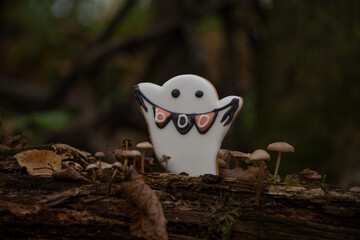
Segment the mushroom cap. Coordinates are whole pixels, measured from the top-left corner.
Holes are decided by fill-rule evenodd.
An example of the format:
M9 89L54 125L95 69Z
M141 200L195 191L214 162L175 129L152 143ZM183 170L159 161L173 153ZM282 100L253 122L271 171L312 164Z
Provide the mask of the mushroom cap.
M267 146L267 150L273 151L284 152L295 152L294 147L289 144L285 142L276 142L272 143Z
M171 157L165 154L163 155L162 155L161 159L158 161L162 162L167 161L171 159Z
M230 150L224 149L220 149L218 153L219 157L223 159L227 159L229 155Z
M223 158L218 158L218 166L221 167L226 167L226 164L225 160L221 159Z
M137 150L131 150L134 155L135 159L137 157L141 157L141 153Z
M132 140L130 138L124 137L122 141L122 146L125 147L126 145L126 141L129 148L130 147L132 146Z
M96 164L90 164L86 167L86 171L89 171L94 169L95 170L99 169L99 166Z
M266 151L261 149L258 149L254 151L251 155L249 160L252 161L259 161L270 160L270 156Z
M146 141L144 142L138 143L136 146L136 148L141 149L151 149L153 148L152 144Z
M112 164L112 168L116 168L120 170L124 169L123 168L123 165L119 162L116 161L116 162Z
M112 153L116 160L120 160L122 158L121 153L122 152L126 150L116 149L112 152Z
M125 150L121 152L120 151L120 156L124 158L134 158L135 156L133 152L131 151L133 150Z
M95 154L95 158L104 158L105 156L104 152L96 152Z
M237 151L229 151L229 152L232 157L239 158L244 158L249 159L251 155L250 153L245 153Z

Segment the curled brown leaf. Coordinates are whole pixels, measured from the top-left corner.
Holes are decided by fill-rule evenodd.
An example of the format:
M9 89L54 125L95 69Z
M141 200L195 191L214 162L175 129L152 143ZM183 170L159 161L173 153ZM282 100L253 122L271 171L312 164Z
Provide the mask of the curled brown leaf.
M121 183L122 190L123 190L126 196L130 200L132 207L131 214L132 218L130 226L130 231L133 236L140 237L150 240L168 240L168 235L166 227L168 221L165 219L163 209L160 202L155 193L144 181L135 171L130 170L130 174L132 174L130 181Z
M52 177L55 178L67 179L72 180L78 180L87 182L91 182L91 181L83 176L76 170L71 166L68 166L64 169L56 170L52 173Z

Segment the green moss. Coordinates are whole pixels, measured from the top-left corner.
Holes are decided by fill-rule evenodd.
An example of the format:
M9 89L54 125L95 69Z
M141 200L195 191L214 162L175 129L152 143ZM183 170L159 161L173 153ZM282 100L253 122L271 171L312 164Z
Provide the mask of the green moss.
M286 179L284 182L291 185L299 185L300 183L301 182L297 179Z

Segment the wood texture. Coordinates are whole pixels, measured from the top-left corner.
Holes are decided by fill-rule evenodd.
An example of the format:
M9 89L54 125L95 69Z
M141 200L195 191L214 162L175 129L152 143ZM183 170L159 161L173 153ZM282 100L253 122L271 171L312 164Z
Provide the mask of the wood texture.
M211 175L196 177L161 173L144 175L144 179L160 199L168 224L169 239L360 239L360 192L347 192L338 188L327 186L322 186L318 183L275 183L264 180L260 206L254 204L256 182L242 182L235 179ZM130 235L130 204L122 192L119 184L119 179L115 179L112 194L107 196L108 181L113 170L104 170L98 178L100 181L96 193L93 184L48 177L30 176L23 173L12 157L1 158L0 171L0 236L4 239L137 239Z

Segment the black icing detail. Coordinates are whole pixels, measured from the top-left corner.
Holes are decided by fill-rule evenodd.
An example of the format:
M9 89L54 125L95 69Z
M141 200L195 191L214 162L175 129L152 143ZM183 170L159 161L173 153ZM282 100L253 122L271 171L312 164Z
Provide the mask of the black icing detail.
M207 132L211 127L215 121L217 116L218 112L227 108L230 107L224 114L221 120L222 123L227 119L223 126L225 126L231 123L238 108L239 104L239 98L234 98L227 104L221 108L217 108L210 112L195 114L196 113L188 114L184 114L188 117L189 123L183 128L178 127L177 120L178 116L183 113L178 113L172 112L163 108L160 108L170 113L170 115L166 121L162 124L156 123L159 128L164 128L172 118L174 124L177 129L181 134L185 134L190 131L194 123L199 133L203 134ZM195 116L203 114L214 112L215 116L211 124L205 131L201 131L195 123ZM145 106L144 99L153 106L153 113L155 118L155 107L159 107L146 97L141 91L137 84L134 88L134 95L139 105L143 107L147 113L147 107Z
M172 113L172 119L174 124L176 128L181 134L185 134L190 131L195 122L195 114L183 114L187 116L188 120L188 124L182 128L179 126L178 125L178 121L179 115L183 115L179 113Z
M229 119L225 122L224 126L228 125L233 119L234 115L236 112L238 108L239 104L239 100L238 98L234 98L228 105L225 106L230 106L230 109L225 112L220 122L222 122L227 118Z
M195 92L195 96L199 98L203 96L204 93L202 92L204 91L198 90Z
M172 118L171 115L166 119L166 121L162 123L157 123L156 121L156 125L160 128L161 128L161 129L165 127ZM156 106L154 104L153 109L153 113L155 119L155 112L156 114L155 110ZM172 114L171 112L168 113Z
M134 96L138 104L143 107L146 112L148 111L143 100L143 95L138 85L135 85L134 87L133 94L134 92Z
M209 128L208 126L205 130L201 130L196 123L195 125L199 133L204 134L211 128L215 121L218 113L218 111L215 111L214 113L214 117L212 123L211 121Z
M178 89L173 89L171 93L174 98L175 98L179 97L180 93L180 90Z

